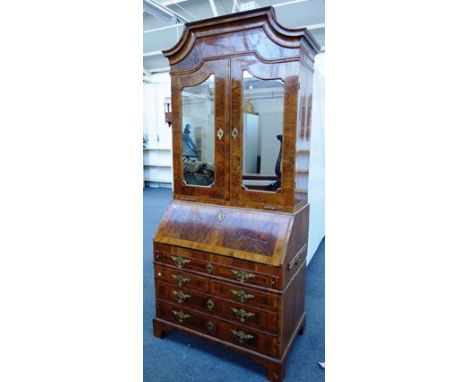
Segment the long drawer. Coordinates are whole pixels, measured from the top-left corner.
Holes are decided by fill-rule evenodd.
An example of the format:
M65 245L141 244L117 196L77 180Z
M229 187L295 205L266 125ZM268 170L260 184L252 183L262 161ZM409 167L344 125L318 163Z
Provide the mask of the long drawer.
M160 252L156 257L156 261L185 270L190 270L224 278L239 282L256 286L260 286L270 288L274 285L271 275L267 274L263 274L246 268L235 267L210 261L210 255L206 254L206 258L202 259L200 255L195 256L184 256L177 254L171 254Z
M273 333L279 332L278 319L278 315L274 313L268 312L252 307L219 298L176 286L157 281L156 285L157 291L157 298L179 305L181 307L188 307L206 314L222 317L231 321L239 323L249 327L267 331Z
M157 301L157 316L160 318L178 325L190 328L221 339L227 342L235 344L242 347L273 356L277 356L277 337L273 335L269 335L250 328L246 328L242 326L200 313L186 307L182 307L162 301Z

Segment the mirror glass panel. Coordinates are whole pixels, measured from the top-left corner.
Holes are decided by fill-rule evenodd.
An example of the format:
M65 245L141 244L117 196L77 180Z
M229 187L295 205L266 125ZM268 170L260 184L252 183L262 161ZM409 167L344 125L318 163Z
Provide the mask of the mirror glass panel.
M242 185L248 189L275 192L281 187L281 158L283 130L284 86L284 82L278 79L270 80L262 80L251 75L248 71L244 70L243 75L243 168Z
M190 185L205 186L213 185L215 172L214 161L215 144L214 135L214 75L211 75L207 80L198 85L190 87L184 87L182 90L182 145L183 167L183 178L186 184Z

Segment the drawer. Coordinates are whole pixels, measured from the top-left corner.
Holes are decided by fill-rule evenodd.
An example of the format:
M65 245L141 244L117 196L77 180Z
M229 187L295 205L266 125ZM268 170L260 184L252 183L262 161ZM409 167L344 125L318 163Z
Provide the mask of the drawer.
M248 284L270 288L272 287L272 279L270 275L266 275L258 273L245 269L236 268L223 265L214 264L214 268L212 273L217 276L239 282L244 284Z
M268 331L272 333L278 333L279 329L278 324L278 316L273 313L260 310L252 307L239 304L219 299L213 299L214 306L213 313L219 316L247 327Z
M179 287L176 285L170 285L163 282L157 281L156 284L157 294L157 298L160 299L161 298L167 301L180 306L181 307L188 307L192 309L196 309L204 313L211 313L211 310L214 305L213 301L209 295L205 295L191 290Z
M251 288L247 288L238 284L231 284L213 280L211 282L211 294L220 297L231 300L235 302L240 303L245 306L254 306L271 311L276 312L279 305L279 297L280 296L259 291Z
M197 259L196 258L183 256L164 253L161 253L158 258L160 262L172 266L176 267L179 269L184 269L191 270L203 273L207 273L209 274L212 269L212 266L210 262Z
M211 317L207 317L190 309L160 301L156 302L157 310L157 317L176 324L203 332L209 335L217 336L219 331L219 322Z
M157 281L156 287L157 289L157 298L176 304L181 307L188 307L199 311L206 314L212 314L241 324L247 326L262 330L265 330L274 333L278 332L278 315L233 302L224 300L199 293L183 288L167 284Z
M235 344L241 347L265 354L273 357L277 357L277 337L272 335L264 334L252 329L243 327L235 324L222 321L219 321L217 327L219 338L227 342Z
M215 261L210 261L208 254L202 258L199 254L183 253L179 250L177 254L160 252L155 258L158 262L185 270L190 270L228 279L242 283L271 288L273 284L271 276L267 274L263 274L244 268L234 267L223 264L216 263Z
M209 279L205 277L198 276L188 272L184 272L177 269L164 267L156 264L155 269L155 274L156 280L161 280L167 283L203 292L209 292Z

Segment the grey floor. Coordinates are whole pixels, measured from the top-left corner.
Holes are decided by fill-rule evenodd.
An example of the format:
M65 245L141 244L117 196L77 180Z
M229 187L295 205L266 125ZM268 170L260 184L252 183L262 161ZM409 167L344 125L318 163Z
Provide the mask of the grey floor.
M143 331L144 351L144 382L183 382L187 381L228 382L267 382L265 369L248 358L197 338L178 333L170 333L162 340L152 336L152 319L154 315L154 293L152 259L152 238L165 209L170 202L172 195L171 190L159 188L155 189L145 188L144 193L144 325ZM306 301L307 326L303 336L298 336L293 344L286 363L285 382L323 382L325 377L325 371L318 366L317 362L324 361L324 263L325 244L323 240L320 246L307 268Z

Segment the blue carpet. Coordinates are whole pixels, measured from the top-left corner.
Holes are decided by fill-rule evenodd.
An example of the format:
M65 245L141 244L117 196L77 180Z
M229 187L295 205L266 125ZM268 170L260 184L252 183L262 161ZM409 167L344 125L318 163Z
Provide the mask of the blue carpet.
M197 338L174 332L168 333L163 341L152 336L152 319L155 313L152 256L152 238L165 209L172 199L172 191L167 189L153 189L145 188L144 193L144 326L143 330L144 362L144 382L187 382L191 381L218 382L266 382L266 369L250 360L247 356L242 356ZM323 382L325 378L323 369L318 367L317 362L324 361L324 256L325 244L323 240L307 269L306 302L307 325L303 336L296 337L286 362L284 382Z

